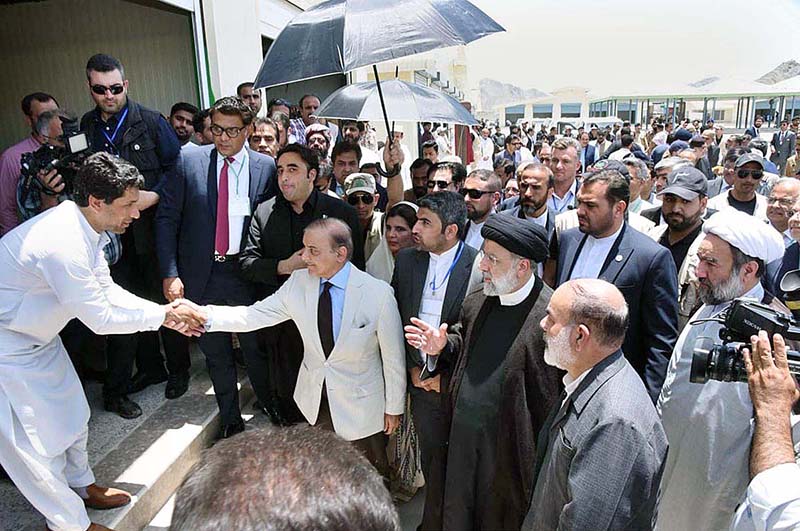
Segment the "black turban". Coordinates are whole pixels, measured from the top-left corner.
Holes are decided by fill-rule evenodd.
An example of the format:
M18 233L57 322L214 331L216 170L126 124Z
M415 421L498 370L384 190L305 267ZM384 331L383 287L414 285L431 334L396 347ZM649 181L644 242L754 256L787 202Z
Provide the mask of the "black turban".
M548 256L548 241L546 229L529 220L524 220L512 215L500 214L491 214L481 229L481 235L486 239L494 241L509 251L522 257L530 259L537 263L543 262Z

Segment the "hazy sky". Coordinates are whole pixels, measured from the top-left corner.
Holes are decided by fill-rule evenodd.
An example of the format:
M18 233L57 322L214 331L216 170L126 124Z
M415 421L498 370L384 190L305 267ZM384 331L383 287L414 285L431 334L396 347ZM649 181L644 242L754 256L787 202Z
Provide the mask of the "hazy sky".
M492 35L467 45L468 70L472 86L485 77L527 88L535 88L546 91L569 85L588 88L596 93L620 92L634 84L640 87L650 87L669 77L676 83L688 83L710 76L756 79L785 60L800 60L800 0L668 0L664 1L644 0L470 0L506 29L505 33Z

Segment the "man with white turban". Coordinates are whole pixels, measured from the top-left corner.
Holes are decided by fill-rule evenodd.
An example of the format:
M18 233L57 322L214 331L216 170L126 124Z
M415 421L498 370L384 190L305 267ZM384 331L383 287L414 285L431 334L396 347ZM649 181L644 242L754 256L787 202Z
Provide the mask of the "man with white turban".
M719 343L720 323L691 323L697 320L712 317L728 307L733 299L747 297L790 313L787 309L762 288L761 280L766 264L782 257L784 247L781 235L769 226L738 210L728 209L712 215L704 224L705 237L698 250L698 293L703 304L680 335L673 352L657 406L670 445L661 485L661 496L656 527L660 531L693 529L697 531L729 529L738 502L743 499L749 480L748 469L753 410L746 383L709 381L704 384L691 383L689 379L693 350L697 338L708 337Z

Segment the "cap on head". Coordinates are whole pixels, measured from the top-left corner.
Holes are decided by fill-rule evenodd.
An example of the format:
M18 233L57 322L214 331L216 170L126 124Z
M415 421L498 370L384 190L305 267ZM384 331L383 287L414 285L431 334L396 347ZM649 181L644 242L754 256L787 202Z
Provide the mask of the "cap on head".
M374 194L376 191L375 177L367 173L354 173L347 176L344 184L345 194L348 195L358 192L362 192L370 194Z
M708 181L706 176L699 170L689 165L685 165L672 171L667 178L667 185L658 195L670 194L677 196L686 201L691 201L701 195L707 197L708 189Z

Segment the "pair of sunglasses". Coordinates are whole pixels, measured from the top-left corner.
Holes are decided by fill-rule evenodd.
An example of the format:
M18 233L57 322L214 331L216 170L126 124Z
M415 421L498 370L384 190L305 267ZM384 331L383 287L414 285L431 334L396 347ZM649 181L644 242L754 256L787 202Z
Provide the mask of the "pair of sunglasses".
M738 177L743 179L749 177L755 180L762 180L764 171L760 170L752 170L740 169L737 173Z
M355 206L360 202L366 205L372 204L374 200L374 196L369 194L355 194L347 196L347 201L350 205Z
M461 188L460 192L463 197L468 195L471 199L476 200L481 198L484 194L495 193L490 191L484 191L473 189Z
M121 94L124 90L124 86L120 84L115 84L110 86L106 86L98 84L94 84L96 85L91 85L91 91L98 95L104 95L110 91L112 95L117 95Z

